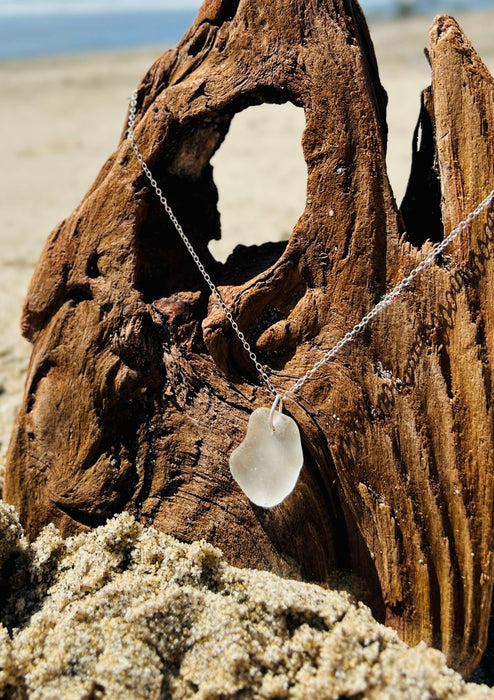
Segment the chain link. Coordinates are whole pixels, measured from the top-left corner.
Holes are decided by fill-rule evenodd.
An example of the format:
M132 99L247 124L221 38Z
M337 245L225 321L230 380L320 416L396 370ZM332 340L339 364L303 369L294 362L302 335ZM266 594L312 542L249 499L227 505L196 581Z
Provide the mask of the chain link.
M278 392L272 384L266 371L259 361L252 348L234 318L206 270L170 206L165 196L159 187L143 157L135 141L134 130L137 106L137 90L134 90L130 103L127 136L147 178L169 217L171 222L182 240L198 269L221 308L242 345L273 397L277 398Z
M137 108L137 89L132 92L129 111L127 137L143 171L164 208L170 220L186 247L198 269L221 308L242 345L270 392L280 404L288 397L295 394L319 369L333 358L349 343L377 316L409 287L416 277L440 255L494 200L494 188L490 193L461 223L442 241L403 279L392 289L349 331L332 347L302 376L281 396L271 382L269 377L221 296L218 290L204 267L193 246L176 217L167 200L142 155L136 143L134 131Z

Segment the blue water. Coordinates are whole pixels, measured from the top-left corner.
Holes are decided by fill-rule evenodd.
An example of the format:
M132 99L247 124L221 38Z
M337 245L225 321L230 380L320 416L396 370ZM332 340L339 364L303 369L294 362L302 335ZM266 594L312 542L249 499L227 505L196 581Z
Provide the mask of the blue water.
M494 0L360 0L360 4L362 8L367 15L372 15L395 16L408 11L412 14L424 14L433 15L437 13L451 13L457 10L466 9L494 8Z
M90 0L0 0L0 59L6 59L63 54L85 51L134 47L151 45L164 48L175 44L191 24L200 4L200 0L181 0L178 5L183 9L170 9L178 4L176 0ZM390 16L397 13L397 5L410 5L412 10L432 15L438 12L451 12L463 8L494 7L494 0L378 0L361 0L362 7L368 15L381 15Z
M0 59L55 55L86 51L156 45L165 48L175 44L194 20L196 11L142 12L129 12L120 13L115 12L107 13L100 12L71 14L25 14L17 16L0 16Z

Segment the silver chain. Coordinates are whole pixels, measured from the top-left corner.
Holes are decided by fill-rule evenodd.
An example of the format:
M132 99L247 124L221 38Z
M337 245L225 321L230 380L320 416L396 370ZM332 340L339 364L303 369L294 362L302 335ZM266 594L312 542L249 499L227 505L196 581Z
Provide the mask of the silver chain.
M349 343L377 316L409 287L415 278L441 254L494 200L494 188L490 193L460 224L442 241L403 279L392 289L349 331L333 346L302 376L281 396L274 387L265 369L261 364L225 303L194 249L147 164L144 159L136 143L134 131L137 108L137 89L132 92L128 121L127 137L146 176L202 276L225 314L234 331L262 379L277 402L282 403L288 397L298 392L305 382L311 378L321 367L333 358Z

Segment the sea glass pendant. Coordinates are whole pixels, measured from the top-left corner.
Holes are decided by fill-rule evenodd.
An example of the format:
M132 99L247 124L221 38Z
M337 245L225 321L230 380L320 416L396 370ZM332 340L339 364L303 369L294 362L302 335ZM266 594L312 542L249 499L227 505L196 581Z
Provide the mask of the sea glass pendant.
M294 489L303 464L303 453L298 426L292 418L275 409L277 401L272 409L265 407L256 409L250 416L246 436L242 443L232 452L230 459L230 469L233 477L251 502L264 508L271 508L281 503Z

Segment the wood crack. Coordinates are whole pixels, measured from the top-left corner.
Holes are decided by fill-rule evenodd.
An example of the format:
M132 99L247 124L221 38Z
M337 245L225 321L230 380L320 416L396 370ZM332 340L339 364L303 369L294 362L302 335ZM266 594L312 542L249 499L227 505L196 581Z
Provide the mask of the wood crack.
M307 380L288 407L303 434L306 464L297 487L285 502L270 512L252 506L229 475L228 454L243 438L250 411L273 402L144 176L125 134L78 209L49 238L28 291L22 323L33 349L27 387L8 452L4 497L16 506L29 538L53 521L68 535L99 523L104 516L125 508L147 523L189 541L205 538L222 549L228 562L330 584L338 567L349 567L366 581L374 611L413 645L421 640L441 646L450 664L467 675L476 665L486 644L494 581L490 575L494 548L494 438L492 405L494 332L494 206L477 217L396 302L391 304L340 355ZM422 96L411 177L399 216L386 171L385 96L366 23L354 0L295 2L288 0L208 0L180 44L159 58L139 86L135 135L147 163L206 268L221 284L223 298L268 369L278 391L286 391L376 303L386 288L401 281L494 187L494 82L452 17L437 17L430 35L431 86ZM302 143L307 167L307 200L286 246L239 249L223 267L209 254L208 242L220 235L217 195L210 160L223 141L235 113L254 104L290 102L303 107L307 121Z

